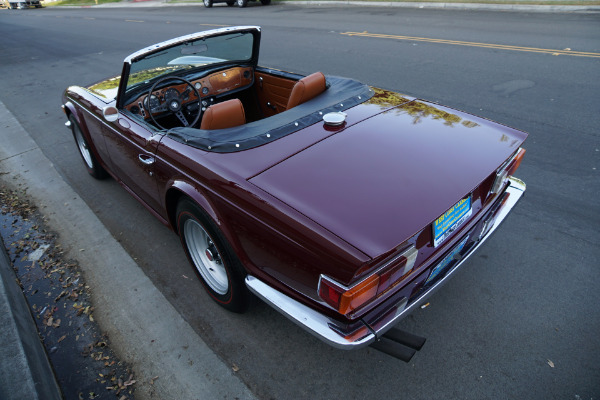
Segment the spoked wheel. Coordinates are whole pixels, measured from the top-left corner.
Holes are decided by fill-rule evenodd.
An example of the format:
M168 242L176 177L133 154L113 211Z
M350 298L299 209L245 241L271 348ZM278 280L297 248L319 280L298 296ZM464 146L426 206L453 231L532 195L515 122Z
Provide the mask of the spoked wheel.
M103 179L108 175L104 169L99 163L92 152L86 139L83 134L79 125L73 116L70 116L69 118L73 135L78 149L88 173L97 179Z
M203 0L203 3L205 7L209 8L213 6L213 0Z
M245 271L227 241L211 219L203 210L194 203L188 200L182 200L177 209L177 229L185 251L198 276L208 292L217 303L231 311L240 313L246 311L250 303L251 296L244 283Z
M248 2L248 0L236 0L236 3L238 7L243 8L247 6Z

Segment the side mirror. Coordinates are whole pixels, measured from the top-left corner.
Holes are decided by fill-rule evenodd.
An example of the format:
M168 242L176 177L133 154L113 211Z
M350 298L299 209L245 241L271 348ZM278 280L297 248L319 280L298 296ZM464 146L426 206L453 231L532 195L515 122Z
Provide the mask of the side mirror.
M108 106L103 108L103 115L106 121L111 122L113 122L117 120L119 115L117 108L113 106Z

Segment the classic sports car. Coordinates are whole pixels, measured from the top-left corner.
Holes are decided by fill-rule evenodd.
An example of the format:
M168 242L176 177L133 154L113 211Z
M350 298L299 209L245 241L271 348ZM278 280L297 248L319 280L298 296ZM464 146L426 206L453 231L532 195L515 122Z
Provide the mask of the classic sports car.
M512 176L523 158L525 133L461 112L415 98L372 87L350 79L315 73L305 76L257 66L261 28L246 26L211 30L177 38L145 48L125 58L121 76L86 87L68 87L63 96L63 107L86 168L94 178L113 177L162 222L179 234L185 252L210 296L220 305L235 312L245 312L252 293L327 343L342 349L360 348L380 340L386 332L442 285L495 230L522 195L526 185Z

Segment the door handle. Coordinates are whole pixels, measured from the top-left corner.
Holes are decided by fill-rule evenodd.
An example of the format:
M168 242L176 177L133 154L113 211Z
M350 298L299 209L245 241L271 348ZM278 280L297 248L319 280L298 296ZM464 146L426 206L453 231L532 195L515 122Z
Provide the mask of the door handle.
M155 158L151 156L144 154L140 154L138 157L141 162L146 165L151 165L155 162Z

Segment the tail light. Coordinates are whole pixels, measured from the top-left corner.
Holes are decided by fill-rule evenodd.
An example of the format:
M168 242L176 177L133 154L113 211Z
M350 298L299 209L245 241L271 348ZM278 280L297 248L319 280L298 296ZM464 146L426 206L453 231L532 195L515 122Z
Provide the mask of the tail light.
M522 148L520 148L517 153L512 159L507 167L507 172L509 176L515 174L513 173L517 170L521 163L524 157L526 150Z
M499 193L504 186L509 176L513 174L517 169L520 165L525 153L525 149L520 148L496 171L496 177L492 186L489 193L495 194Z
M378 297L393 287L411 272L415 264L418 252L414 246L412 246L377 270L377 271L350 287L345 286L324 275L320 276L318 291L321 298L341 314L346 315Z

